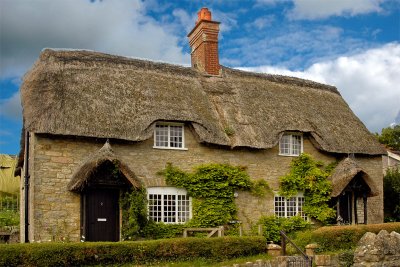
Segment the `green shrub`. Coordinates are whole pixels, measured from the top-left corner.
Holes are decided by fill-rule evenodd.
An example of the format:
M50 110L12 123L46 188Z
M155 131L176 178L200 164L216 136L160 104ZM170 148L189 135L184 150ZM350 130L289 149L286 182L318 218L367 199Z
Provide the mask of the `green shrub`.
M280 242L281 237L280 236L280 230L284 230L286 234L293 233L300 230L304 230L310 227L310 223L302 218L298 216L294 216L289 218L284 218L273 216L262 216L257 223L257 225L263 225L263 235L267 241L272 241L276 243ZM257 229L253 228L254 233Z
M146 241L124 242L113 243L109 242L88 243L59 243L27 244L0 245L0 266L71 266L94 265L121 264L127 263L144 265L151 264L156 264L179 261L189 261L203 259L207 259L215 262L240 257L255 255L265 252L265 242L263 237L223 237L221 238L184 238Z
M147 239L157 239L174 238L181 237L183 233L183 229L189 227L185 224L166 224L161 222L157 223L151 220L150 219L148 223L142 230L143 236Z
M10 210L5 210L7 211L0 211L0 227L9 226L18 226L20 222L20 219L19 212L14 211Z
M400 223L385 223L383 224L360 225L348 226L330 226L322 227L316 230L297 233L294 242L300 247L304 248L308 244L313 243L317 243L319 247L318 252L334 251L341 250L351 250L356 247L358 242L361 238L366 232L372 232L377 234L381 230L387 230L390 234L391 230L400 233Z
M384 177L384 186L383 184L384 192L384 207L385 221L390 222L400 222L400 169L389 169Z

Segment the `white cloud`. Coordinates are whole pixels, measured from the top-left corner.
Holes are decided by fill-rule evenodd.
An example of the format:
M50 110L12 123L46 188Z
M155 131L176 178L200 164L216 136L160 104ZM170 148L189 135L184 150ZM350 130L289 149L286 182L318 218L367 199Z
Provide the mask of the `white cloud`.
M290 18L295 19L319 19L326 18L332 16L352 16L361 14L365 14L373 12L382 12L381 4L386 0L317 0L293 0L294 8L290 10L288 14Z
M313 65L303 71L291 71L287 69L268 66L262 66L242 69L259 72L264 72L299 77L329 84L336 86L346 101L355 113L364 123L370 131L376 132L380 132L382 127L388 127L395 119L400 110L400 68L400 43L391 43L378 48L368 50L352 56L340 57L336 59L313 64Z
M255 28L258 30L262 30L265 28L270 27L273 23L275 19L275 16L273 15L269 15L261 17L260 17L251 22L246 24L245 26L251 29L251 28Z
M11 119L18 120L22 117L22 110L19 91L9 98L0 100L0 115L4 116Z
M1 14L0 19L1 53L0 78L14 77L22 75L32 64L44 47L88 49L128 56L136 56L176 63L189 63L189 55L184 53L178 44L179 38L166 27L145 14L147 6L140 0L112 1L96 1L92 3L88 0L70 0L66 1L56 0L52 1L44 0L29 1L21 0L1 0L0 5Z

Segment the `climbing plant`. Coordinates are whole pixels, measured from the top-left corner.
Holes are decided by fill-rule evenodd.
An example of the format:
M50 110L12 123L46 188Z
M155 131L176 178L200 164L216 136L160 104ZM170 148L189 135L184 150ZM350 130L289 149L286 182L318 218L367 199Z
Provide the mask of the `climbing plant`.
M329 207L328 203L332 189L331 183L327 179L336 164L331 164L324 168L322 163L314 160L310 155L303 153L292 161L290 171L287 175L280 177L280 187L279 194L285 197L291 197L295 195L300 191L304 192L305 201L303 206L303 210L307 216L314 218L323 223L326 223L327 221L335 216L335 210Z
M266 193L271 191L267 182L260 180L253 183L246 171L245 167L237 166L233 166L226 164L207 164L196 167L193 173L185 172L169 163L159 174L164 176L168 185L185 188L192 198L192 209L193 217L191 221L185 224L171 224L157 223L147 218L147 199L145 189L134 189L122 193L120 200L122 211L122 236L124 240L134 240L140 238L151 238L153 239L174 237L181 234L184 227L210 227L224 225L236 219L237 208L234 202L234 195L236 190L247 190L256 197L263 197ZM114 169L118 169L117 165Z
M189 196L193 197L192 206L193 218L189 223L191 226L204 227L216 226L226 224L230 221L235 220L235 216L237 211L234 201L234 194L236 190L250 190L253 186L245 167L237 166L233 166L226 164L207 164L196 167L193 173L185 172L169 163L164 170L160 172L166 179L167 184L178 187L182 187L186 189Z
M143 236L143 230L149 223L147 216L147 201L146 192L144 188L137 189L135 188L128 191L122 193L120 199L120 205L122 212L122 226L121 230L123 240L132 240L137 238Z

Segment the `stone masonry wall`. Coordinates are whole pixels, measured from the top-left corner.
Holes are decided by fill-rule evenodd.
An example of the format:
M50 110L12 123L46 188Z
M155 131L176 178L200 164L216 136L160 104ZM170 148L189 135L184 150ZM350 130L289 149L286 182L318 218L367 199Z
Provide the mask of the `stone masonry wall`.
M104 145L104 140L81 138L35 135L31 137L31 198L30 202L31 210L30 240L38 241L59 240L64 238L74 241L80 241L80 195L67 191L67 186L74 172L94 153ZM278 156L278 146L267 150L260 150L238 149L232 150L199 144L190 130L185 126L185 146L188 150L153 149L153 138L142 142L115 142L111 141L111 145L118 158L127 165L143 183L146 187L161 186L166 186L163 177L156 174L169 162L186 171L191 171L194 166L206 163L226 163L237 165L247 166L250 177L255 180L263 179L267 181L272 189L278 190L279 185L278 178L288 172L292 157ZM239 211L238 216L245 226L255 222L262 215L272 215L274 211L272 194L263 199L252 196L245 192L240 192L236 201ZM381 161L380 157L360 159L360 163L375 180L380 180L382 175ZM378 196L375 201L369 201L369 223L382 222L382 197ZM318 151L306 137L304 143L304 152L310 154L315 158L326 163L334 161L335 157Z
M381 267L379 266L393 267L400 266L400 234L394 231L389 234L386 230L381 230L377 235L373 233L369 232L365 233L363 237L361 238L355 251L354 258L354 267Z

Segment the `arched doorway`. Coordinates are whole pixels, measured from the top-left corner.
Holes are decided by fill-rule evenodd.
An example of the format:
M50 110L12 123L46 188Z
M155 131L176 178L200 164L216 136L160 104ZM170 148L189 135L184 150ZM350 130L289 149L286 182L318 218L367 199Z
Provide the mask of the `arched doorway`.
M330 178L332 185L332 191L331 195L332 199L331 205L336 208L337 214L337 220L338 224L368 224L368 198L377 195L378 190L377 189L369 175L360 167L355 160L349 157L341 160L334 170Z
M130 185L127 180L120 171L117 170L115 165L109 161L105 161L91 174L87 181L84 189L81 194L82 207L81 212L81 220L83 236L85 237L85 241L119 241L120 229L119 202L120 192L130 187Z
M121 193L133 188L141 188L141 184L130 169L116 157L110 145L107 140L104 146L90 157L84 163L74 174L68 186L69 190L81 195L81 234L83 241L120 241L120 212L119 201Z
M367 184L362 177L364 173L359 172L348 184L343 190L341 194L337 197L337 215L342 219L342 223L347 224L358 224L360 223L367 224L367 198L371 193L371 189Z

